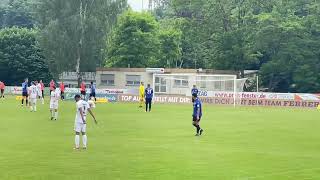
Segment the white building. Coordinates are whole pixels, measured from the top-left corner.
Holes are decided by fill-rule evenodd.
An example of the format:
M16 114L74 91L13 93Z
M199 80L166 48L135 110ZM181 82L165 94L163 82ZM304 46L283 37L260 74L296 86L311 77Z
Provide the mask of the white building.
M184 94L182 92L186 91L186 89L192 89L193 83L189 82L189 78L185 77L192 77L196 75L214 75L218 74L227 75L234 75L238 74L232 71L211 70L207 70L183 69L173 69L151 68L97 68L96 75L96 83L98 88L117 89L139 89L140 82L144 82L145 86L148 84L154 85L155 94L156 93ZM168 88L168 81L164 81L160 78L153 79L153 73L166 74L174 74L174 80L171 80L172 83L170 84L171 88Z
M59 75L59 84L62 80L66 86L72 88L76 88L78 87L78 83L77 74L76 72L64 72ZM82 80L86 83L87 87L89 87L90 82L96 82L96 73L94 72L85 72L81 73Z

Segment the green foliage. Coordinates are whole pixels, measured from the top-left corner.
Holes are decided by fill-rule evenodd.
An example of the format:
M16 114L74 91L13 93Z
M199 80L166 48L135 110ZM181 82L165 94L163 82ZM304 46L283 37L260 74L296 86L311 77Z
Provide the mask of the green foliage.
M122 14L117 23L117 16L127 8L127 0L6 0L0 2L0 28L14 26L32 28L36 22L40 32L36 36L51 71L55 76L64 71L94 71L96 67L102 66L115 67L161 67L194 68L206 68L230 70L237 71L243 77L245 69L260 70L261 80L261 85L270 91L285 92L320 92L320 2L313 0L199 0L158 0L154 3L158 6L151 12L140 13L129 11Z
M36 15L41 31L39 38L40 45L44 50L45 56L53 72L56 76L63 71L76 71L78 66L78 59L80 63L79 67L81 72L88 71L95 71L96 67L101 66L104 56L105 42L109 32L115 22L119 13L127 7L126 0L92 0L88 1L70 0L37 0L36 7Z
M319 92L320 72L319 42L320 35L319 31L320 27L320 1L308 0L281 1L273 0L268 1L262 0L208 0L192 1L172 0L166 8L161 12L155 12L159 17L164 18L179 19L181 23L177 28L182 32L181 39L181 46L182 50L181 55L182 68L207 68L233 70L240 72L242 76L245 69L253 69L260 70L262 85L270 91L287 92Z
M6 84L11 85L17 85L21 83L23 79L27 77L31 80L37 80L41 79L48 82L51 77L48 66L45 62L38 45L36 39L37 31L24 28L6 28L0 30L0 77Z
M145 12L143 13L139 13L129 10L121 15L117 24L114 30L111 38L108 45L108 55L107 59L106 66L111 67L127 67L128 65L131 67L153 67L156 63L156 58L159 52L159 42L157 36L157 30L159 25L151 14Z
M259 31L256 34L256 39L259 39L256 44L257 49L263 54L261 70L263 85L271 91L284 92L319 92L320 86L319 87L320 78L319 74L320 70L319 66L320 62L319 51L320 46L319 31L313 28L320 25L319 20L314 19L314 17L307 15L304 17L294 16L282 13L277 11L272 13L257 16L258 20L258 27Z
M34 20L32 16L30 4L31 0L11 0L7 2L4 2L4 4L0 5L0 28L11 27L15 26L22 27L30 28L34 27Z
M161 29L159 33L160 49L159 60L158 64L159 63L158 67L165 67L169 68L174 67L179 67L178 63L179 64L181 65L181 31L174 29Z
M117 25L113 31L113 35L108 42L108 57L106 63L107 67L165 67L180 67L182 63L181 58L181 37L182 33L179 27L179 19L163 19L158 23L152 14L145 12L140 13L129 10L120 17Z

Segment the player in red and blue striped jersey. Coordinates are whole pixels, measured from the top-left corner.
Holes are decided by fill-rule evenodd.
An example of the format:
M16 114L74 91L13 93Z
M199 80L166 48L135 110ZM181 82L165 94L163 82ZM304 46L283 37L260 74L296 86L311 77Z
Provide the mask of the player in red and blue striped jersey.
M151 111L151 108L153 96L153 90L150 86L150 84L148 84L146 89L145 90L145 98L146 108L146 112Z
M193 94L192 96L193 106L193 126L197 127L196 128L196 136L198 136L202 135L203 131L203 129L201 129L200 125L200 121L202 117L202 105L201 101L197 96L197 94Z
M191 91L191 95L195 95L194 94L198 95L199 90L197 89L196 85L193 85L193 87Z
M26 78L24 82L22 84L22 95L21 106L23 106L24 102L25 99L26 103L26 108L28 105L28 78Z

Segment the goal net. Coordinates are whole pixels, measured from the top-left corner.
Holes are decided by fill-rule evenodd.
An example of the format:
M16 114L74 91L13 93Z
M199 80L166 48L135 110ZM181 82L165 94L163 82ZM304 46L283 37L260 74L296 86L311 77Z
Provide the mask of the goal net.
M191 96L191 90L195 84L199 92L198 97L216 97L214 98L225 96L223 97L229 99L233 102L229 103L234 105L241 104L241 94L243 90L246 79L237 79L237 75L206 75L184 74L154 74L153 77L154 87L155 96L160 95L180 95Z

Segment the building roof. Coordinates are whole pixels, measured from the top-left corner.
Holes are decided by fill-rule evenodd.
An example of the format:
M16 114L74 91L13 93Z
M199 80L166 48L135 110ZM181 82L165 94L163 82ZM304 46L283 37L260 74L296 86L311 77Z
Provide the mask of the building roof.
M168 69L170 68L166 69L165 68L165 73L193 73L210 74L230 74L237 75L238 73L234 71L226 70L222 70L204 69L180 69L174 68ZM96 70L97 72L110 71L130 72L146 72L146 68L97 68Z

